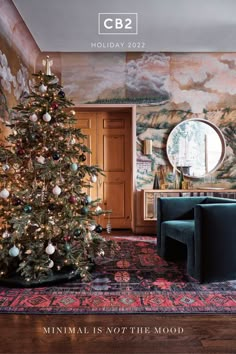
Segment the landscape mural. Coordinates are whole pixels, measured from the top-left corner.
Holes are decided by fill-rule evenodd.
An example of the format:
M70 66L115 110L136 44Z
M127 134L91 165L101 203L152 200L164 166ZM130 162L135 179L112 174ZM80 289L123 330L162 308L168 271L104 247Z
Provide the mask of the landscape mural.
M161 178L173 170L168 161L166 151L166 141L171 130L181 121L195 117L209 120L220 128L224 135L226 143L226 156L224 162L217 171L206 177L192 180L192 184L196 186L210 184L219 187L236 188L236 66L236 53L60 53L61 77L62 84L66 93L76 105L83 103L128 103L137 105L136 126L137 130L136 139L137 174L136 183L138 189L147 188L152 188L155 171L164 171ZM8 109L16 101L20 99L21 95L28 90L31 84L27 68L17 59L17 65L15 65L10 52L1 51L0 71L2 102L8 102ZM153 143L153 155L143 155L143 143L144 139L151 139Z
M191 180L194 186L211 185L218 187L236 188L236 67L236 53L84 53L63 55L62 76L66 89L76 103L137 103L137 181L137 189L152 188L155 171L160 170L170 173L171 167L166 156L166 141L171 130L181 121L192 118L202 118L210 121L220 128L224 135L226 143L226 156L224 162L217 171L203 178ZM143 154L143 143L144 139L151 139L153 143L153 153L150 157Z
M25 66L23 62L19 58L19 56L14 49L6 39L2 36L0 36L0 99L0 128L2 132L0 140L4 141L4 135L7 135L7 128L1 123L8 121L11 114L11 108L17 104L21 100L24 95L30 91L30 86L32 85L31 74L31 70Z

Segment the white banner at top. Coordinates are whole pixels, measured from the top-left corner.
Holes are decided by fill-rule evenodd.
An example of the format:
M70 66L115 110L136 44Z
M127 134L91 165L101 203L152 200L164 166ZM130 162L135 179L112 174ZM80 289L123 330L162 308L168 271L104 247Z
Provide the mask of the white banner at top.
M14 0L13 1L33 36L41 51L72 52L82 52L133 51L194 52L219 52L236 51L236 0L230 0L96 0Z

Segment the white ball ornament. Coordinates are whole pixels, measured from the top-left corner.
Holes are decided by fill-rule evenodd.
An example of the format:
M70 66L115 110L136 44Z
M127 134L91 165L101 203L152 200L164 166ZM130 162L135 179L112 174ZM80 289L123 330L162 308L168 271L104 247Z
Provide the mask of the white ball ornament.
M101 212L102 210L103 209L99 206L98 205L95 209L95 211L97 214Z
M4 164L2 167L3 171L5 172L9 170L10 168L11 167L7 164Z
M92 224L90 225L88 225L88 230L90 231L94 231L96 227L96 225Z
M52 189L53 194L57 196L61 194L61 188L60 187L56 185L53 189L53 191Z
M15 257L19 255L19 248L14 245L11 249L10 247L9 254L10 256Z
M10 237L10 233L6 230L5 230L2 235L3 238L7 238Z
M55 265L54 264L53 260L50 260L50 262L48 266L50 268L51 268Z
M95 183L97 180L97 176L96 175L92 175L91 178L91 182Z
M39 87L39 90L41 93L45 93L47 90L47 86L46 86L43 84L42 83Z
M47 112L43 115L43 119L45 122L49 122L51 119L51 115Z
M45 250L45 252L49 255L53 254L55 251L55 247L51 244L53 243L49 243Z
M40 156L36 158L39 163L41 164L45 164L45 158L46 157Z
M0 197L4 199L7 199L8 198L10 194L8 190L5 188L0 192Z
M91 203L92 201L92 200L91 196L87 196L86 199L87 203Z
M38 120L38 117L35 113L33 114L29 117L30 121L35 122Z
M85 237L86 241L91 241L92 240L92 236L90 232L88 232Z
M99 253L98 251L98 256L104 256L105 254L104 250L101 249Z

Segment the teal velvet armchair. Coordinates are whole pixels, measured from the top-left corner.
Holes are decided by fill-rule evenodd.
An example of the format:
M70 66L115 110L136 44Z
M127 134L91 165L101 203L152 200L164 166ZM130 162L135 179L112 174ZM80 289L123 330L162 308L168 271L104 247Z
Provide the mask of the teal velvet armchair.
M157 203L157 242L158 254L164 258L174 260L179 258L185 256L187 261L187 271L189 275L195 278L200 282L222 281L225 280L236 279L236 200L206 196L204 197L178 197L158 198Z

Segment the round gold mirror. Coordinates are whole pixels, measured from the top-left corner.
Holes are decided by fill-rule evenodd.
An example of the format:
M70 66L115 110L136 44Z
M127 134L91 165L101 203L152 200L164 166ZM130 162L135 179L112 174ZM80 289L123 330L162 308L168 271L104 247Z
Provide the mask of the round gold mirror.
M171 132L167 141L167 156L172 166L178 170L182 170L184 175L193 178L201 178L216 170L224 160L225 152L225 141L222 132L212 123L203 119L193 118L180 123Z

